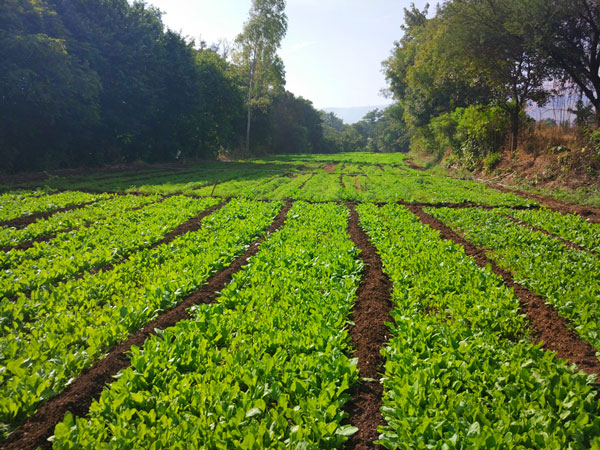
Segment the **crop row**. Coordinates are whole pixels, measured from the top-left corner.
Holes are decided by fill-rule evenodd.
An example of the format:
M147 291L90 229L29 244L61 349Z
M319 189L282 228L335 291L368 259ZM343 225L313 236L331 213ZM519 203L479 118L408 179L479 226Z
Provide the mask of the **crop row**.
M336 162L331 157L313 158L307 155L250 161L246 163L234 163L159 173L154 173L154 177L133 178L124 173L114 177L75 181L72 185L94 190L106 190L113 191L130 190L158 194L169 194L182 193L205 197L212 196L224 198L239 197L254 199L279 200L290 198L309 201L341 201L350 200L374 202L418 202L437 203L441 202L454 203L470 202L498 206L526 205L534 202L514 195L493 190L482 184L469 180L458 180L413 170L403 164L403 158L374 157L364 154L336 156ZM359 175L358 184L352 179L343 189L339 177L346 174ZM324 171L325 164L338 162L329 172ZM304 181L308 181L302 190L297 189ZM68 180L64 179L61 186L69 186Z
M259 203L240 200L234 200L202 221L201 230L176 237L172 242L139 252L110 271L87 275L82 278L61 283L51 291L41 289L32 294L31 300L21 296L16 302L3 302L1 320L0 363L4 369L0 374L0 420L4 433L33 412L38 405L62 390L84 369L100 358L114 344L124 340L128 334L140 328L164 310L171 308L204 283L211 275L225 267L265 230L281 207L281 203Z
M600 260L590 253L569 248L553 237L517 224L497 211L487 211L476 209L457 211L444 208L428 210L431 214L462 234L470 241L489 250L489 257L495 260L499 265L512 273L516 281L542 296L556 309L560 315L571 320L578 334L595 348L600 350Z
M504 213L539 228L547 231L589 250L600 253L600 224L591 223L577 215L569 214L564 214L546 209L541 209L537 210L520 210L522 211L508 210L504 211Z
M219 202L215 199L198 200L182 196L166 198L163 202L152 204L141 209L123 212L91 227L60 233L50 241L35 243L33 247L25 250L14 249L0 255L0 266L4 269L0 273L0 295L7 298L52 284L82 271L97 268L121 259L140 249L151 245L159 240L176 227L208 208Z
M4 194L0 200L0 222L2 222L37 213L50 211L66 207L80 204L108 197L108 194L93 194L82 192L70 191L53 194L30 195L16 194Z
M458 180L440 176L427 174L413 174L399 173L397 168L383 172L375 167L370 167L367 172L366 189L360 194L359 199L363 201L384 202L399 201L437 203L441 202L456 203L470 202L491 205L500 205L509 206L530 204L534 202L519 197L513 194L507 194L491 189L480 183L464 180Z
M552 354L531 343L518 310L519 300L488 267L481 268L457 245L439 238L439 233L423 225L403 207L389 204L381 208L364 204L357 208L363 225L381 255L384 268L394 285L392 299L394 304L392 336L384 353L386 360L383 415L388 425L382 429L381 442L387 448L426 449L463 448L523 448L572 449L597 448L600 444L600 407L591 385L592 377L575 372Z
M128 210L139 207L158 200L160 196L147 196L125 195L114 198L104 199L82 208L58 213L46 218L35 221L23 228L5 227L0 228L0 246L12 246L35 239L82 227L121 213Z
M55 429L54 448L141 448L156 449L172 447L228 449L302 448L307 449L338 448L355 429L341 424L348 387L357 380L356 362L347 356L348 344L346 325L359 280L362 266L346 231L347 208L333 204L312 205L297 201L290 211L284 227L264 241L258 252L223 291L216 304L196 306L191 320L183 321L147 340L142 349L133 349L130 368L120 373L118 379L92 404L88 418L75 418L69 414Z

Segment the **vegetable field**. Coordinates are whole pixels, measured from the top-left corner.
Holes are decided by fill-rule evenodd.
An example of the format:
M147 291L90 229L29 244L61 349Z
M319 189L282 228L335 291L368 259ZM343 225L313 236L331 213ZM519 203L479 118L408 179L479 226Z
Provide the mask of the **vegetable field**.
M356 154L298 155L264 159L51 177L46 180L7 186L0 197L0 447L15 449L164 449L254 449L277 448L310 449L446 449L489 448L600 449L600 358L600 212L566 205L560 209L471 181L444 177L408 166L403 155Z

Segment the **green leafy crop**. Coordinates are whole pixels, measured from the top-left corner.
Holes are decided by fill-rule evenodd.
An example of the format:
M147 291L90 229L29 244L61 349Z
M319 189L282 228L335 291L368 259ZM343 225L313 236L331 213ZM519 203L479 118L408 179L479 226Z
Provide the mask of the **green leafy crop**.
M361 221L381 255L385 271L393 282L392 338L383 352L385 360L383 415L387 425L381 428L380 443L389 449L512 448L575 449L596 448L600 445L600 406L591 385L594 378L567 366L550 352L546 352L530 342L522 316L518 312L518 299L489 268L481 268L457 245L440 239L439 233L422 224L404 208L393 204L379 208L373 205L358 205Z
M75 418L69 415L55 429L54 448L166 448L174 445L184 448L241 448L246 449L289 448L319 449L338 448L357 429L340 423L345 416L343 405L348 399L347 389L358 379L356 363L345 354L349 351L346 326L362 270L356 251L346 232L347 209L333 204L311 205L297 201L290 211L285 226L266 240L258 252L223 291L216 304L196 307L191 320L183 321L147 340L143 348L132 350L132 363L91 407L89 418Z

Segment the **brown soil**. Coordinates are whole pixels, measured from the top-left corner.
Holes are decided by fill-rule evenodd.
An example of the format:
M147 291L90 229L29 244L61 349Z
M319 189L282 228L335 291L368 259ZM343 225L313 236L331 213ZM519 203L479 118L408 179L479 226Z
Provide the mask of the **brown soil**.
M548 127L536 125L533 129L524 130L519 147L516 152L504 151L500 162L492 173L487 173L483 170L479 170L479 176L490 179L499 180L500 183L517 187L523 182L548 189L565 188L573 190L582 187L599 187L600 161L597 157L597 151L595 147L579 128L566 129L560 126Z
M324 172L328 173L334 171L336 168L338 164L337 163L333 163L328 165L323 168Z
M405 164L410 168L414 170L424 171L425 169L415 163L414 164L413 158L408 158L404 160Z
M314 177L314 173L311 173L310 177L303 182L298 188L300 190L304 188L308 181L309 181Z
M596 223L600 223L600 209L590 207L568 204L550 197L509 188L502 186L492 184L488 184L489 187L505 193L513 193L523 197L533 199L552 210L565 214L577 214L591 222Z
M35 243L46 242L55 238L58 234L50 234L52 235L41 236L32 240L20 243L16 245L11 245L5 246L0 248L0 251L5 252L16 250L27 250L33 247ZM68 232L73 230L69 229L68 230L64 230L61 232Z
M589 374L600 375L600 361L595 357L596 352L588 342L583 340L569 327L570 323L568 319L560 317L555 309L545 302L544 298L515 283L513 276L510 272L499 267L496 262L487 257L486 249L480 248L470 243L443 223L425 212L421 207L414 206L407 208L412 212L425 224L440 232L442 238L452 241L464 247L466 254L474 258L481 267L490 265L494 273L503 279L506 285L514 290L515 295L520 299L521 311L525 314L532 332L532 339L536 342L543 341L543 348L556 352L557 356L577 365L582 370ZM596 383L600 385L600 378Z
M392 283L384 273L380 257L367 235L359 226L359 219L354 204L349 203L350 219L348 225L348 231L355 246L361 250L360 257L365 264L363 280L357 292L357 297L350 320L354 323L349 330L352 345L356 352L353 356L358 357L358 366L360 377L372 379L376 381L363 380L352 387L350 392L352 399L344 408L349 414L348 422L360 430L346 442L346 449L366 449L381 448L373 443L380 436L376 428L384 423L380 410L382 403L383 388L380 375L384 370L384 359L380 352L387 341L389 332L385 322L393 322L389 313L392 307L391 299Z
M339 179L342 189L345 189L346 187L344 183L343 177L345 176L341 173L340 172Z
M83 208L94 203L98 202L100 200L95 200L88 202L57 209L49 211L36 213L26 216L19 217L8 221L0 222L0 226L22 228L38 220L47 218L57 213L65 212L69 211Z
M510 216L506 214L500 214L503 216L512 221L519 226L526 227L543 234L551 237L561 242L566 246L571 249L586 252L600 258L600 254L579 245L575 243L565 239L555 234L531 224Z
M361 187L359 178L357 177L354 178L354 183L357 191L360 192L362 191L362 187Z
M176 307L166 312L122 343L113 348L108 355L91 368L85 371L63 392L46 403L18 429L14 431L2 445L4 449L24 450L37 448L48 449L52 444L46 440L53 434L56 424L60 422L68 411L79 417L86 415L93 400L98 399L103 389L114 380L116 374L130 365L128 353L133 345L142 347L146 339L156 333L154 329L164 329L190 317L188 310L192 305L213 303L221 291L231 280L234 273L240 270L257 251L260 243L266 238L262 237L253 243L242 256L236 259L231 265L208 280L207 284L190 295ZM283 226L287 213L293 203L287 202L266 232L271 233Z
M202 225L202 220L224 206L228 202L221 202L221 203L213 207L203 211L199 214L193 217L187 221L181 224L165 235L163 238L147 247L143 248L149 250L171 242L177 237L186 233L198 231ZM116 266L123 263L129 259L126 257L113 264L108 264L99 268L89 270L87 273L94 274L101 271L105 272L111 270ZM77 276L74 278L82 278L86 273ZM164 198L158 201L164 201Z
M398 201L395 203L408 207L412 206L421 207L446 208L462 209L471 208L477 208L489 210L497 209L499 206L493 206L475 203L471 202L455 203L438 202L434 203L420 202L412 202ZM515 205L513 206L505 206L505 208L517 210L539 209L539 207L534 205L529 206L525 205Z
M0 251L7 252L13 250L26 250L33 247L35 242L46 242L51 240L55 238L58 234L52 234L50 235L41 236L32 240L20 243L16 245L10 246L12 245L5 246L0 248ZM123 210L129 212L138 210L151 204L153 202L132 208L128 210ZM88 228L94 224L94 222L80 226L78 229L84 228ZM61 230L60 234L61 233L67 233L74 230L72 229ZM159 202L163 201L166 197L156 201Z

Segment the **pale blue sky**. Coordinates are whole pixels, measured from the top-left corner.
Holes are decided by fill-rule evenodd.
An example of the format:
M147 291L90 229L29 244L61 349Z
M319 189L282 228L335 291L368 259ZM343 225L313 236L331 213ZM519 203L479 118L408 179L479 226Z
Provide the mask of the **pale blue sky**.
M288 18L288 31L279 53L284 62L286 70L286 88L295 94L311 100L317 108L364 106L387 104L391 101L381 96L380 90L386 87L385 78L381 71L381 61L388 57L393 46L393 42L402 36L403 8L410 5L410 0L288 0L286 10ZM209 44L223 38L232 41L242 29L251 5L251 0L146 0L164 12L163 21L170 28L192 38L200 37ZM426 2L422 0L414 0L415 5L421 9Z

